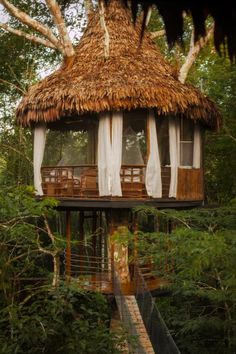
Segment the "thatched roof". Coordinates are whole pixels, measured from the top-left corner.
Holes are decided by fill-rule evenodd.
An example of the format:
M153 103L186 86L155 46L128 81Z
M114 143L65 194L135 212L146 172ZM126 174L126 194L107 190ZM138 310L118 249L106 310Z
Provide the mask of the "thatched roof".
M182 84L176 79L172 68L164 59L156 46L146 34L140 47L140 31L134 27L128 12L118 0L112 0L106 10L105 19L110 38L109 57L105 59L104 52L104 31L101 26L98 13L92 18L76 50L76 54L71 64L63 66L58 70L37 84L31 87L28 93L22 100L17 110L17 120L24 125L40 121L51 122L66 116L95 112L136 109L137 108L155 108L159 115L173 115L182 114L193 120L201 120L208 126L214 129L219 126L220 115L214 103L209 99L205 97L193 86Z

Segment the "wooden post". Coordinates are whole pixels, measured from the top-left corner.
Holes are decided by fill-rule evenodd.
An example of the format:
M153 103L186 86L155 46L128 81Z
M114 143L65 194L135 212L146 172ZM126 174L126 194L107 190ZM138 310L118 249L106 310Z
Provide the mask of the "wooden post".
M137 264L138 260L138 227L137 216L135 212L134 217L134 223L133 227L134 237L134 263Z
M112 238L112 234L113 235L115 230L114 223L114 219L112 211L111 211L108 220L109 218L108 229L108 233L109 237L108 244L108 258L109 266L111 273L111 280L113 279L114 273L114 242Z
M83 262L84 258L84 247L85 249L84 240L84 211L80 211L79 214L79 262L81 272L86 270L85 268L84 270L86 262Z
M70 279L71 275L71 214L70 210L67 210L66 213L66 245L67 243L66 250L66 276L68 280Z
M138 228L137 213L134 213L133 216L133 224L134 242L133 257L134 257L132 270L131 273L131 280L135 281L134 282L134 284L135 288L137 284L136 273L136 268L138 265Z
M97 228L97 212L95 211L93 211L92 216L92 234L93 234L92 238L93 248L93 256L97 256L96 248L97 244L97 236L96 232Z

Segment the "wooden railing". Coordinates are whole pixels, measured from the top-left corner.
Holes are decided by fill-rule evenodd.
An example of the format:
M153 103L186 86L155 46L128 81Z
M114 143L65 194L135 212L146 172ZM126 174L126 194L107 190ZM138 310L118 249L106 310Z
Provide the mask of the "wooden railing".
M44 195L61 198L71 197L84 199L95 198L99 198L98 181L98 170L96 165L79 165L77 166L52 166L42 167L42 184ZM135 199L144 198L148 198L145 186L145 177L146 165L122 165L120 173L122 192L122 198ZM177 200L203 200L203 169L194 169L178 168L178 183ZM170 177L171 174L169 166L164 166L161 168L162 184L162 198L167 200L169 195Z
M78 166L52 166L42 167L41 171L42 173L42 184L44 195L48 196L63 197L92 198L99 198L98 183L98 173L97 166L93 165L80 165ZM147 196L145 186L145 165L122 165L120 173L122 192L122 198L142 198Z
M80 254L76 252L71 252L69 258L65 249L64 256L64 262L65 274L66 278L72 279L76 280L81 287L87 290L95 291L99 291L103 293L112 293L112 273L111 260L104 256L102 257L88 255L84 254Z

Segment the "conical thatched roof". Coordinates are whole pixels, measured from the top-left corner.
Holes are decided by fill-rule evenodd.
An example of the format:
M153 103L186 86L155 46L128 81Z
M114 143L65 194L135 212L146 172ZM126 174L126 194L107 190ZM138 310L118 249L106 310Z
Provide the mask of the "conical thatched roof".
M158 114L174 115L183 114L188 118L195 120L201 120L208 126L214 129L219 126L220 115L214 103L209 99L205 97L196 89L190 85L182 84L175 78L171 67L164 59L156 46L146 34L140 48L140 35L132 23L131 18L118 0L112 0L106 10L105 19L110 38L109 57L105 59L104 52L104 31L101 25L98 13L92 18L76 50L76 54L72 63L61 68L37 84L31 87L28 93L22 100L17 110L17 120L24 125L40 121L51 122L66 116L91 112L111 111L124 109L128 110L138 108L155 108Z

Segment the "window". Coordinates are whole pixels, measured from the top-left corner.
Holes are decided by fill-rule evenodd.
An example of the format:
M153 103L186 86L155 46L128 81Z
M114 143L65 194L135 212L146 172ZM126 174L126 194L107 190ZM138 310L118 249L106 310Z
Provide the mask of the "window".
M189 167L193 165L193 148L194 128L194 123L189 119L180 118L180 166L187 167Z
M136 110L138 111L125 112L123 117L123 131L122 154L122 164L127 165L143 165L146 161L147 148L146 143L146 119L147 113L143 110Z
M169 122L168 117L158 117L156 121L157 127L157 134L159 151L161 166L166 166L170 165L169 143Z
M44 165L70 166L84 164L95 164L97 156L97 145L98 123L96 119L89 119L82 120L66 120L62 125L51 124L47 133L44 160Z

